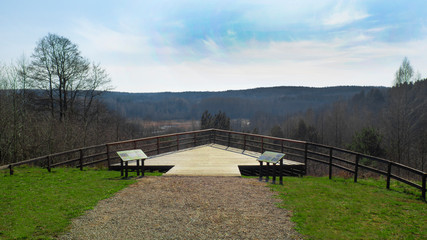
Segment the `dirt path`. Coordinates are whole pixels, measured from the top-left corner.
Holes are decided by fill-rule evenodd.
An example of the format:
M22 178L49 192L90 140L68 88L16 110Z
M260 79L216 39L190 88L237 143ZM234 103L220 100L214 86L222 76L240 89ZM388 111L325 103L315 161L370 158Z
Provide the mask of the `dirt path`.
M273 198L274 194L265 183L259 182L255 179L246 179L238 177L164 177L146 177L141 179L135 184L121 191L111 198L102 201L92 210L82 217L73 220L71 231L59 239L200 239L298 239L298 234L292 229L293 225L289 220L290 214L286 210L278 208L274 205L280 200Z

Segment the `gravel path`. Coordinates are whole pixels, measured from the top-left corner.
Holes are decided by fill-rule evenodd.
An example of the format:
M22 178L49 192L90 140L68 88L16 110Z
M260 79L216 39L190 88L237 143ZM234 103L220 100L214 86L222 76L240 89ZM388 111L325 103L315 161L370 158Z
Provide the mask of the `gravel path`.
M60 239L201 239L300 239L299 235L292 229L293 225L289 219L291 214L286 210L276 207L275 203L279 202L265 183L259 182L255 179L248 179L237 177L146 177L141 179L136 183L118 193L113 197L102 201L92 210L82 217L73 220L70 232L60 237Z

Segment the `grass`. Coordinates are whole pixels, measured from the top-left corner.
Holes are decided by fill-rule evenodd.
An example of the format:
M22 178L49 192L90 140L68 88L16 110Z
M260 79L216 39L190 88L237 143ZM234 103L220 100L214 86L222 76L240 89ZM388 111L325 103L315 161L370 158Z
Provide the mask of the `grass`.
M269 185L280 194L277 196L283 200L279 206L293 211L292 219L296 224L297 231L304 235L308 239L424 239L427 235L427 204L421 200L419 191L398 182L392 182L392 190L385 189L385 181L370 179L360 180L355 184L351 179L335 178L331 180L324 177L306 177L302 178L284 177L284 186L276 185ZM9 176L7 171L0 171L0 239L53 239L68 229L72 218L82 215L85 211L93 208L98 201L112 196L118 191L135 182L135 179L122 180L119 172L100 170L86 169L82 171L70 168L54 168L50 174L45 169L37 168L24 167L16 168L14 176ZM146 175L161 175L158 173L146 173ZM135 176L134 172L129 176Z
M302 178L286 177L283 186L271 184L271 188L279 193L278 197L282 199L280 207L292 210L293 214L292 220L296 223L296 230L302 234L308 239L426 239L427 233L427 204L421 200L420 194L397 182L393 182L392 190L386 190L385 181L372 179L358 180L358 183L353 183L352 179L336 178L330 180L326 177L306 177Z
M103 170L85 169L82 171L72 168L54 168L50 174L46 169L28 167L16 168L13 176L9 176L7 171L0 171L0 239L51 239L56 237L67 229L71 222L71 219L81 215L86 211L93 208L100 200L110 197L118 191L135 182L136 179L122 180L119 172ZM160 175L157 173L147 173L147 175ZM130 173L130 176L136 176L136 173Z

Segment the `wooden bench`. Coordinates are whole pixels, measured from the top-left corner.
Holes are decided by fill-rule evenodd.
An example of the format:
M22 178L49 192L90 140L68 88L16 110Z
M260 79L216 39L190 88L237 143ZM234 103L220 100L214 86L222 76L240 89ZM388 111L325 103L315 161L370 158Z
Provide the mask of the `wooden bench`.
M148 158L144 152L140 149L133 149L135 150L118 151L117 153L119 156L121 160L121 176L123 176L124 165L125 163L125 178L128 178L128 162L131 161L136 161L137 165L136 169L137 171L137 176L139 176L141 170L141 177L145 176L144 175L144 161ZM141 169L140 167L140 160L141 162Z
M269 151L265 151L257 160L260 164L259 177L259 181L262 181L263 177L263 163L265 162L267 166L265 173L266 178L265 181L268 182L269 180L269 168L271 162L273 165L273 179L272 183L275 184L276 182L276 164L280 162L280 170L279 172L280 184L283 185L283 161L285 154L283 153L273 152Z

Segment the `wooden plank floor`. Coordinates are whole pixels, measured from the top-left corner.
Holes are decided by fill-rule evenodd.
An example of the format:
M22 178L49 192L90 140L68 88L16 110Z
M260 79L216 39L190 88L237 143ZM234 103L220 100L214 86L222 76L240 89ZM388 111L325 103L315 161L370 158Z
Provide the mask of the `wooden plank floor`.
M257 166L260 164L256 160L260 155L260 153L253 152L214 144L210 144L180 151L172 152L151 157L145 161L145 166L174 166L163 175L170 176L174 175L177 176L241 176L238 165L251 166ZM286 161L285 165L301 164L301 163L290 161ZM135 165L135 163L130 162L129 165Z
M211 145L207 145L187 150L181 151L156 157L146 160L147 165L173 165L175 166L163 175L198 176L241 176L238 165L255 165L259 163L256 160L257 156L251 155L243 155L241 149L240 152L228 151L222 146Z

